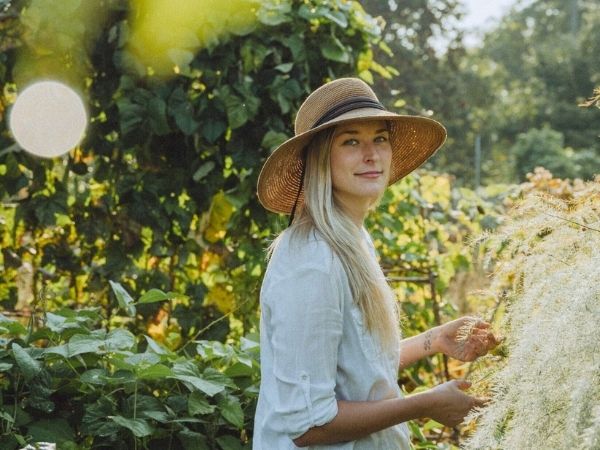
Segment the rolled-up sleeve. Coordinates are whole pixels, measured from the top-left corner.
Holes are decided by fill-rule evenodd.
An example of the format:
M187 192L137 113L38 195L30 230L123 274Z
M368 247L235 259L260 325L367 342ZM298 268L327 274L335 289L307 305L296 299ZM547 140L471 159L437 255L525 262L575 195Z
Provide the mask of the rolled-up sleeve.
M269 311L268 327L273 354L273 374L276 386L272 391L275 397L270 399L274 408L271 426L294 439L300 436L313 427L325 424L333 420L337 413L335 390L338 350L343 328L342 301L330 273L313 268L295 269L291 276L283 277L270 284L269 288L263 292L265 303Z

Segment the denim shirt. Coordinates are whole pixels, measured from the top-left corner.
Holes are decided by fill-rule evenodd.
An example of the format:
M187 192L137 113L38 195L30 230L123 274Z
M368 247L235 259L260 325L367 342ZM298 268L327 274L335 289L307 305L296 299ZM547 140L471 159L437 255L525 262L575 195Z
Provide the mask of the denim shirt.
M359 307L353 300L346 274L339 259L324 240L315 231L307 240L293 236L285 230L269 262L261 290L261 321L260 325L261 357L261 383L254 427L253 450L283 450L299 448L292 442L311 428L331 422L337 414L337 400L370 401L402 397L397 381L399 362L399 351L383 352L377 339L367 331ZM312 449L377 450L410 449L410 434L405 422L357 440L331 445L308 447ZM370 237L364 230L365 242L374 258L375 254Z

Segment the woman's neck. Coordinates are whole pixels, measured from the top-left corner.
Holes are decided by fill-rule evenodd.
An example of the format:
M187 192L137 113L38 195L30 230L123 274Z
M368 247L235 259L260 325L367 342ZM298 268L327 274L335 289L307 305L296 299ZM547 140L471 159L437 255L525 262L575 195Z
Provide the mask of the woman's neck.
M340 208L347 216L357 227L358 229L362 228L367 215L369 210L370 204L362 204L345 202L341 199L337 198L337 203Z

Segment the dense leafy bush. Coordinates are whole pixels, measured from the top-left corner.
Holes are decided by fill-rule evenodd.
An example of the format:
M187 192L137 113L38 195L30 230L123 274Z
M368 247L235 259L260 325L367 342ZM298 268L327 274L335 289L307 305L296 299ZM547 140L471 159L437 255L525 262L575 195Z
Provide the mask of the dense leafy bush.
M242 338L238 346L212 341L190 341L176 353L146 336L135 337L130 331L119 328L107 330L101 325L104 320L97 309L63 309L32 318L29 328L0 315L0 382L2 386L0 401L0 448L7 450L19 448L27 441L56 442L60 449L112 448L126 450L137 448L198 450L211 449L235 450L249 448L247 429L251 429L258 384L258 344L253 340ZM166 299L170 296L158 290L147 291L135 305L120 285L113 283L113 288L121 300L123 307L132 311L135 306ZM37 327L36 320L43 324Z

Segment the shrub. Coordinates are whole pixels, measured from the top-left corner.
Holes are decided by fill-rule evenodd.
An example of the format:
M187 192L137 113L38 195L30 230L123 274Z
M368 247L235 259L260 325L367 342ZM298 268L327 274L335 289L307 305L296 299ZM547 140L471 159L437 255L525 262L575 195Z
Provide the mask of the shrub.
M575 173L574 163L569 157L564 148L564 137L562 133L549 128L533 129L519 135L516 142L509 152L515 156L515 173L519 180L524 180L526 174L533 171L535 167L541 166L549 170L559 177L573 177Z
M0 382L2 386L0 401L0 448L7 450L23 447L27 442L47 441L57 443L60 449L112 448L125 450L139 448L201 450L219 448L225 450L250 448L248 431L253 420L259 373L258 358L258 345L254 340L242 338L239 345L235 346L214 341L191 341L178 352L171 351L148 336L137 338L129 331L118 328L108 331L101 326L103 319L96 308L75 311L68 309L45 313L41 318L43 325L34 328L32 319L29 328L0 314ZM161 291L153 290L137 303L166 298Z

